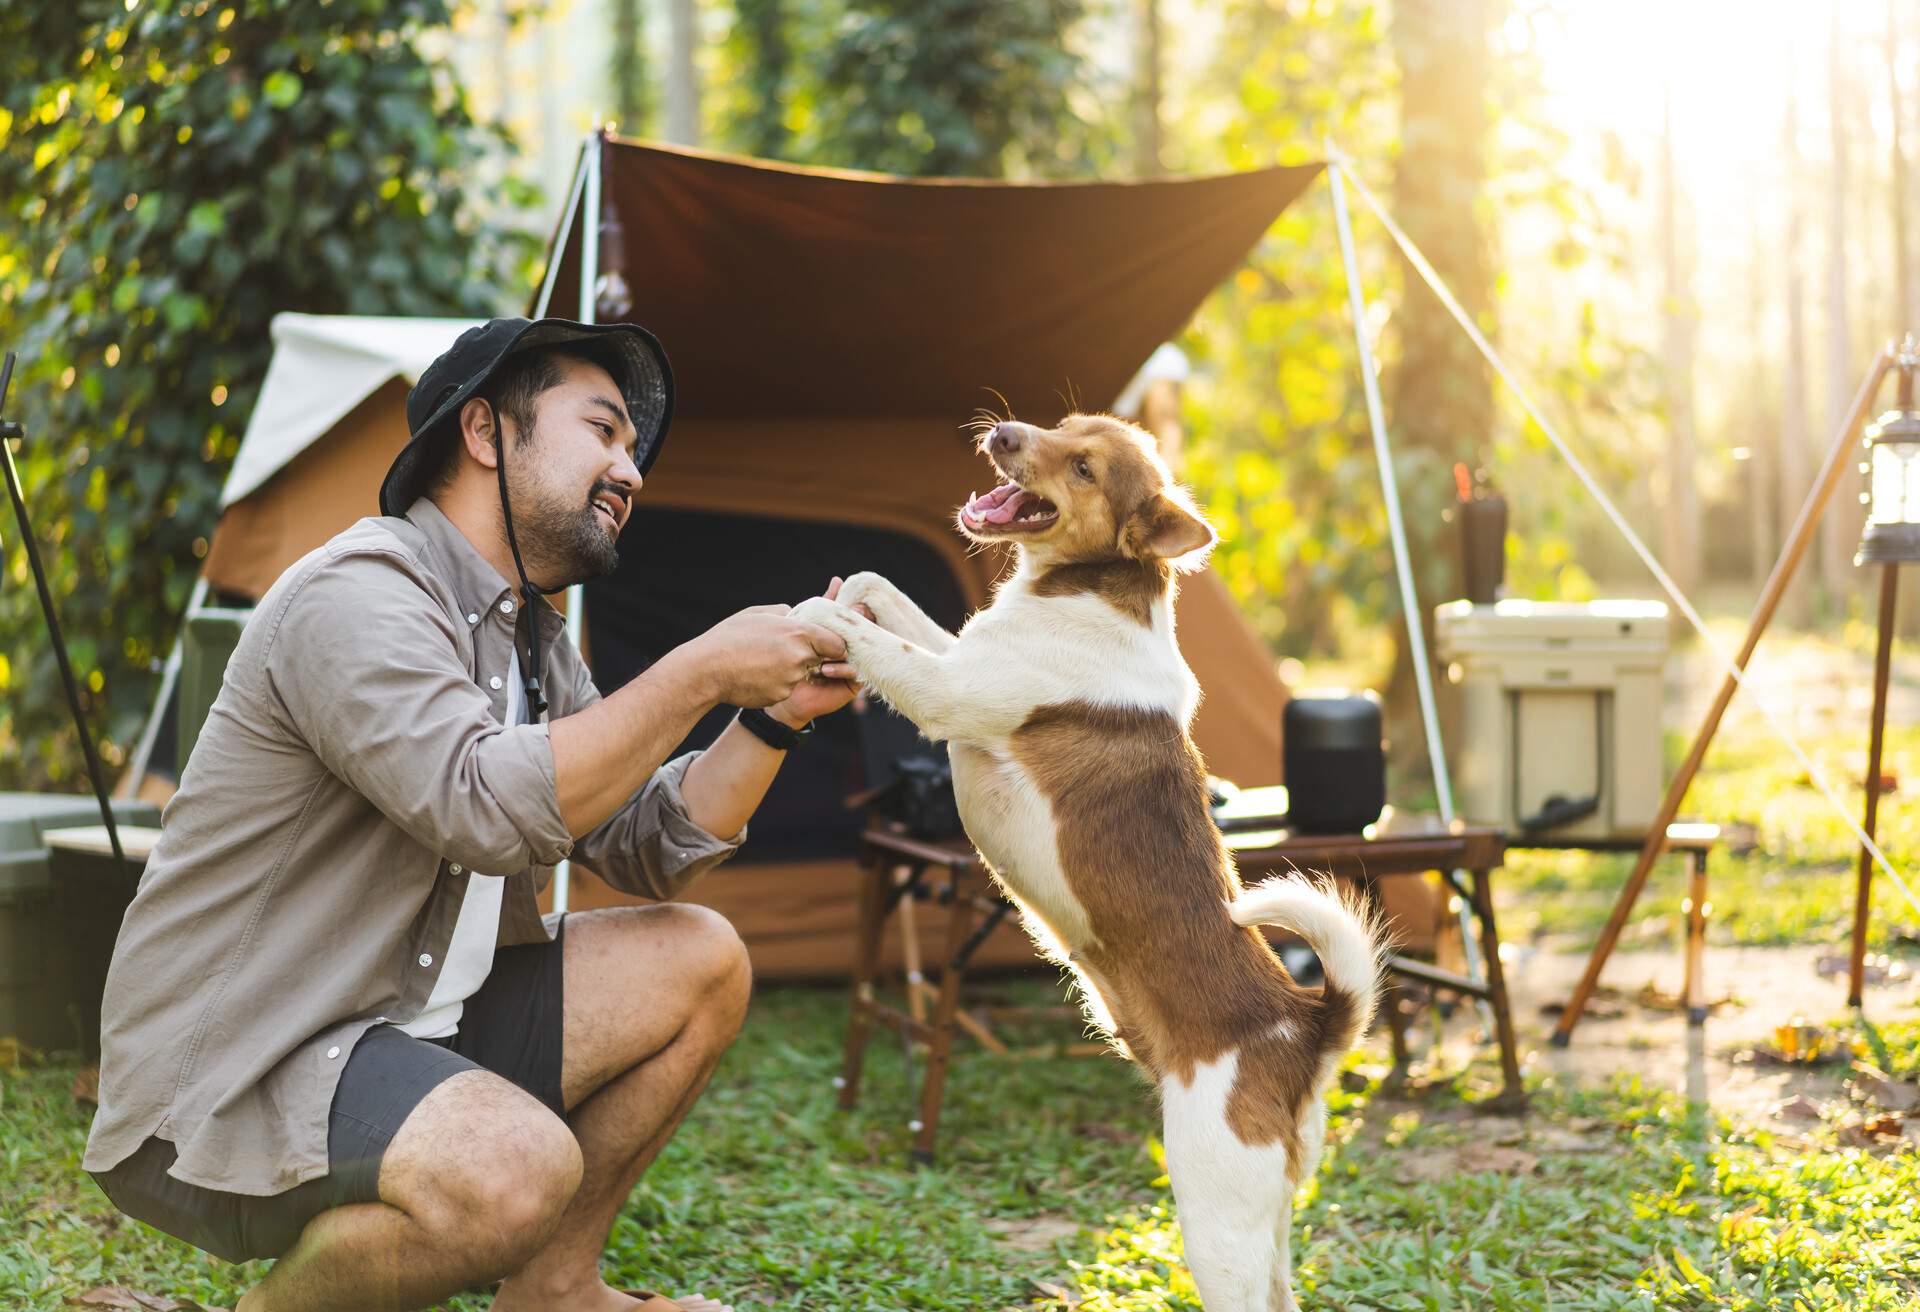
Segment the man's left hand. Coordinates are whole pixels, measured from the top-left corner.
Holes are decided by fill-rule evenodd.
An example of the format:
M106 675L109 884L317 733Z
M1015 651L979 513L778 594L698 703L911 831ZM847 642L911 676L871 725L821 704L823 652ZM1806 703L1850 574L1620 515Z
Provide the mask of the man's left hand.
M851 666L843 662L831 662L822 666L819 673L797 686L787 698L766 708L768 713L791 728L799 729L818 716L834 712L848 704L859 692L861 687ZM828 599L836 599L842 585L842 579L835 576L824 593ZM864 606L855 608L868 619L873 618Z

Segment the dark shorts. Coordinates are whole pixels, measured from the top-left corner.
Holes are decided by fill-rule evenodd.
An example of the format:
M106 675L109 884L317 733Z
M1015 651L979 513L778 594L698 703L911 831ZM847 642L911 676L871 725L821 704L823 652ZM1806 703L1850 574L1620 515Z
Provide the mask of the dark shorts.
M291 1248L308 1222L323 1210L377 1200L380 1165L387 1145L416 1106L436 1085L461 1072L484 1068L516 1084L559 1115L565 1116L562 1088L563 977L561 948L565 921L553 942L500 949L483 986L465 1002L457 1034L438 1040L418 1040L387 1024L371 1027L353 1049L339 1079L328 1124L329 1173L274 1196L252 1196L205 1189L167 1175L177 1156L172 1142L150 1137L134 1154L94 1178L119 1210L230 1262L278 1257Z

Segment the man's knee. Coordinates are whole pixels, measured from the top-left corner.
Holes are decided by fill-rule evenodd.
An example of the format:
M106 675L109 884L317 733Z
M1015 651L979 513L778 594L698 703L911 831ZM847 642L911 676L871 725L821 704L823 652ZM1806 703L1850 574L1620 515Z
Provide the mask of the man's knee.
M690 971L702 984L699 994L705 1005L736 1030L745 1013L751 992L752 974L748 952L736 928L725 917L709 908L692 904L673 904L677 931Z
M547 1241L577 1191L582 1177L583 1161L579 1144L565 1123L528 1097L521 1105L498 1109L461 1127L457 1142L441 1139L443 1150L430 1160L412 1163L405 1179L396 1182L401 1203L442 1251L466 1253L476 1269L499 1277L515 1271Z

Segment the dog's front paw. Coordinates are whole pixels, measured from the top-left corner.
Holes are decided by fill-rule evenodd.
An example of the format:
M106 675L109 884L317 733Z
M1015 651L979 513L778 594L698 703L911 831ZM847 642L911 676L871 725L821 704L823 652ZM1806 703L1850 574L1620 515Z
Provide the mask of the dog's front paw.
M843 606L854 607L863 604L878 614L875 602L891 596L895 590L889 581L875 572L861 571L844 580L836 598Z
M790 618L824 627L836 632L842 632L858 618L846 605L837 600L816 596L803 601L789 612Z

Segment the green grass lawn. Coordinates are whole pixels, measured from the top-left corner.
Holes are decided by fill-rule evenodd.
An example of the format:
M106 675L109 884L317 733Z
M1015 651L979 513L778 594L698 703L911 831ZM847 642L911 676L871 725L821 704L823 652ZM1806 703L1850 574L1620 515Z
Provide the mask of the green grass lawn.
M731 1297L743 1306L847 1312L970 1312L1078 1306L1085 1312L1199 1308L1183 1268L1147 1094L1129 1068L1109 1058L1003 1060L970 1050L955 1068L940 1164L909 1168L905 1077L897 1045L876 1045L864 1107L850 1116L835 1112L832 1087L845 1004L836 992L773 989L760 995L744 1035L686 1128L631 1200L607 1256L612 1278ZM1827 1129L1791 1142L1709 1119L1674 1096L1624 1082L1600 1091L1539 1086L1536 1114L1523 1123L1472 1118L1450 1090L1413 1103L1336 1093L1332 1147L1297 1216L1295 1251L1304 1305L1324 1309L1920 1309L1920 1156L1910 1149L1881 1158L1838 1145ZM77 1167L88 1115L68 1097L69 1068L10 1075L0 1086L0 1307L50 1310L94 1283L111 1283L228 1306L263 1268L231 1268L115 1214ZM1882 1032L1901 1065L1920 1064L1920 1020ZM1050 985L1031 981L1000 987L1025 999L1053 996ZM1025 1037L1075 1037L1066 1022ZM1477 1067L1461 1083L1470 1095L1486 1084ZM485 1299L468 1296L450 1306L478 1310Z

